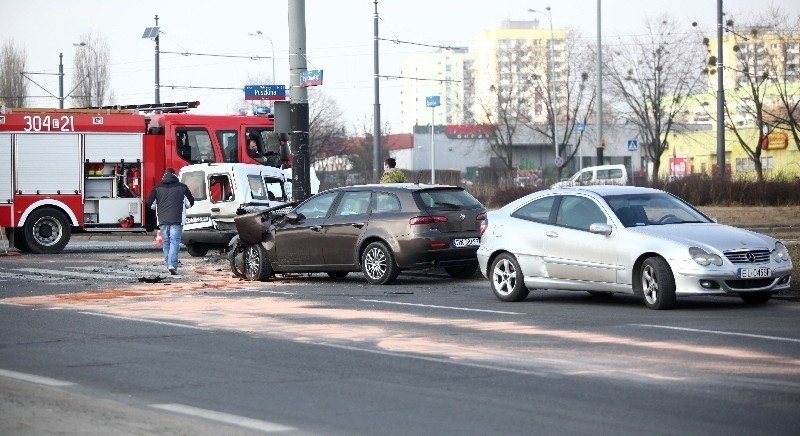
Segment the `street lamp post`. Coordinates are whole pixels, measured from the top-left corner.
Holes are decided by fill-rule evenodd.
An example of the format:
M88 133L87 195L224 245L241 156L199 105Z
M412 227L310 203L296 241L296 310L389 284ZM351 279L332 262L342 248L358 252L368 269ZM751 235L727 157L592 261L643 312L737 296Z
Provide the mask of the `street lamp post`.
M555 59L555 43L550 5L545 8L547 13L533 9L528 9L529 12L542 14L543 16L547 17L550 28L550 61L549 61L551 72L551 86L552 100L551 100L553 115L553 141L555 157L553 158L557 159L559 155L557 142L558 140L557 122L556 118L558 110L557 102L555 80L556 82Z
M275 57L274 44L271 38L260 30L256 30L256 32L252 33L248 33L249 36L259 36L264 38L268 40L270 44L271 48L272 70L272 78L273 84L277 84L277 80L275 74Z

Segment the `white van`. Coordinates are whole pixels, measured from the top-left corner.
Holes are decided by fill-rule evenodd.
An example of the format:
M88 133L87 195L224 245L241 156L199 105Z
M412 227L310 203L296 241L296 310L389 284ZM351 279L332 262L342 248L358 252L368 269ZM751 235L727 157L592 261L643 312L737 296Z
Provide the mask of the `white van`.
M625 165L603 165L601 166L587 167L582 169L571 177L563 180L552 185L551 188L560 188L573 186L607 184L622 185L627 185L629 181L627 171Z

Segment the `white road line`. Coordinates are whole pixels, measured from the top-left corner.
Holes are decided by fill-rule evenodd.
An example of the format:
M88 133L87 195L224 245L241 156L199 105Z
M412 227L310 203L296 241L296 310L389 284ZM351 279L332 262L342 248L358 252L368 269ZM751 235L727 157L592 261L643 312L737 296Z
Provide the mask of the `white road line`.
M719 331L698 329L666 326L642 324L629 324L629 326L666 329L702 333L748 337L771 340L800 343L800 339L773 336L742 333Z
M73 384L75 383L30 374L0 369L0 376L2 376L15 379L49 386L59 387L75 385Z
M489 313L503 314L516 315L525 315L525 313L512 312L478 309L445 306L409 303L390 301L380 300L364 299L359 300L365 302L370 302L388 304L401 305L423 307L443 309L466 311Z
M92 312L82 311L78 313L83 314L122 320L133 321L163 325L186 328L206 331L211 330L206 328L190 325L170 322L128 317L119 316L107 314Z
M57 280L57 278L52 278L44 277L37 275L26 274L5 272L0 272L0 277L8 277L9 279L22 280L47 281Z
M179 404L153 404L149 406L158 409L182 414L237 426L268 433L297 430L295 428L275 423L245 417L236 415Z
M59 270L32 268L17 268L12 271L20 271L34 273L53 275L57 275L69 277L84 278L109 279L129 279L130 277L118 275L102 274L90 273L74 272Z

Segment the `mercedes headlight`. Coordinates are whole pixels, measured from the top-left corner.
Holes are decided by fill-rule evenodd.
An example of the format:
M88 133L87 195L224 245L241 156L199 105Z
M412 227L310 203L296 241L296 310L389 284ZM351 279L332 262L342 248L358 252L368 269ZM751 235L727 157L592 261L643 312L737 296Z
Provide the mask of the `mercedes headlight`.
M720 256L713 254L709 254L704 250L698 247L689 247L689 253L692 259L698 264L702 266L706 266L711 265L721 266L723 262Z
M778 262L789 261L790 259L789 251L787 249L781 242L776 242L774 250L772 252L773 261Z

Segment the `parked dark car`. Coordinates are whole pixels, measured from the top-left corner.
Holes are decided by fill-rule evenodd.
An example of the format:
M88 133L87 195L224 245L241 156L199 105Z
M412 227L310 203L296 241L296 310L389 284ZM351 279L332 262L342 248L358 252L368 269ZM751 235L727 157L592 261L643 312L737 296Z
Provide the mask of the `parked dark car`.
M442 267L453 278L471 277L478 268L476 253L479 243L479 228L486 215L485 207L462 187L405 183L350 186L331 189L313 196L285 214L267 213L244 215L235 219L239 234L231 243L229 257L234 274L252 280L265 280L277 273L300 273L323 272L334 278L345 277L349 272L362 271L369 283L388 284L394 281L402 270Z

